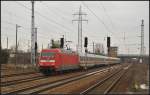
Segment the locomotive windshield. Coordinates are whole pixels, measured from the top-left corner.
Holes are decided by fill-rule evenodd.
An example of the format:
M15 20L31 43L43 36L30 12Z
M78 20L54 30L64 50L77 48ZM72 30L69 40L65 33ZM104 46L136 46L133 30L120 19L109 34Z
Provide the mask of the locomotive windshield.
M41 56L54 56L55 53L53 52L43 52L42 51Z

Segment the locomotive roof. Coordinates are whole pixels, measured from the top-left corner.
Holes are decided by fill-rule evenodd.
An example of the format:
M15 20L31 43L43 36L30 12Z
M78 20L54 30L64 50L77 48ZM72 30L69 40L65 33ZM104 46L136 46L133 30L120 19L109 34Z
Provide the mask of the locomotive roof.
M75 53L75 52L71 50L67 50L58 48L54 48L50 49L43 49L42 52L56 52L69 53Z
M42 52L61 52L61 50L57 48L53 49L44 49L40 51Z

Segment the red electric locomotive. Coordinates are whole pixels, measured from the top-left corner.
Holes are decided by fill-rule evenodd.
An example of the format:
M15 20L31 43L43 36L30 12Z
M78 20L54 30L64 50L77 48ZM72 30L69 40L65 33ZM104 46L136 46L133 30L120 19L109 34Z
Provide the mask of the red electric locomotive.
M39 60L38 67L39 65L40 71L41 71L45 73L46 72L55 71L59 71L71 69L79 68L79 59L78 55L74 52L67 50L60 49L56 48L57 49L44 49L42 50L40 55Z
M105 56L92 54L87 54L86 57L84 53L78 53L77 55L77 53L70 50L59 49L57 48L55 49L44 49L41 51L41 55L40 55L38 64L40 71L44 73L48 73L58 71L60 71L72 69L77 69L81 68L84 69L89 68L95 66L99 66L111 64L116 64L120 63L120 58L109 57Z

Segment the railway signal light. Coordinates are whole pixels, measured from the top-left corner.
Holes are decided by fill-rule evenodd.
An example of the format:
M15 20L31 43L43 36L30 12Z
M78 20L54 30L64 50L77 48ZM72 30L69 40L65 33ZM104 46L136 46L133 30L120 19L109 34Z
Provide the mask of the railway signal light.
M88 39L89 38L85 37L84 47L87 47L88 43Z
M107 37L107 47L110 47L110 37Z
M86 54L88 51L86 48L85 50Z
M35 42L35 50L37 50L37 42Z
M64 38L59 39L61 40L60 43L61 41L60 45L60 48L63 48L64 46Z
M55 47L54 46L54 41L55 40L51 39L51 44L52 44L51 48Z
M54 45L54 40L52 38L51 43L52 41L52 45Z

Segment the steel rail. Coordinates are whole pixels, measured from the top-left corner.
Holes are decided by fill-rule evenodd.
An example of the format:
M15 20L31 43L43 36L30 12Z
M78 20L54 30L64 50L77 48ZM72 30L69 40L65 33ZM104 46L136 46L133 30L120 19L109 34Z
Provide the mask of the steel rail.
M110 92L111 90L111 88L112 90L114 86L118 83L121 78L125 73L127 71L125 71L117 78L116 79L104 92L104 94L106 94Z
M85 90L84 89L81 93L80 91L80 94L87 94L95 88L101 85L111 78L115 76L113 75L117 75L118 73L122 71L122 69L118 70L117 72L113 73L107 77L103 79L95 84L91 86ZM111 89L110 87L108 90L107 88L107 91L105 93ZM122 66L122 68L123 68L123 67Z
M19 79L10 81L2 82L1 83L1 87L7 86L14 85L25 82L28 82L34 80L43 79L48 77L49 76L44 77L46 76L39 75L39 76L32 77L24 79ZM106 68L105 66L104 68ZM65 74L67 74L66 72ZM101 66L101 68L102 68L102 67ZM15 76L14 75L14 77L15 77Z
M120 80L122 77L132 65L127 66L129 67L124 68L124 72L111 84L105 91L104 94L108 94L113 88Z
M1 82L1 87L7 86L14 85L25 82L29 82L29 81L43 79L48 77L49 76L45 76L39 75L41 76L37 76L24 79L19 79L11 81Z
M102 70L101 70L94 72L86 74L84 74L80 76L73 77L68 79L62 80L64 81L59 81L52 84L44 85L44 87L40 87L40 89L35 89L37 90L33 89L35 90L31 89L31 93L29 90L29 94L37 94L41 92L45 91L52 88L55 88L68 83L82 79L95 74L100 73L101 73L107 70L109 68ZM25 93L20 93L23 94L27 94ZM27 90L27 92L28 92L28 91Z
M7 94L12 94L28 92L31 94L36 94L40 92L44 91L51 88L56 87L60 85L62 85L69 82L81 79L82 78L84 78L97 73L100 72L101 72L110 68L111 67L106 67L108 68L102 69L100 70L95 72L94 74L94 72L90 73L92 72L85 74L85 73L80 75L79 77L79 75L67 78L58 80L52 82L41 84L36 86L23 89L21 89L19 90L6 93ZM37 88L42 88L40 90Z
M0 76L0 78L8 77L12 77L20 75L26 75L31 74L38 73L40 72L26 72L22 73L18 73L5 75Z

